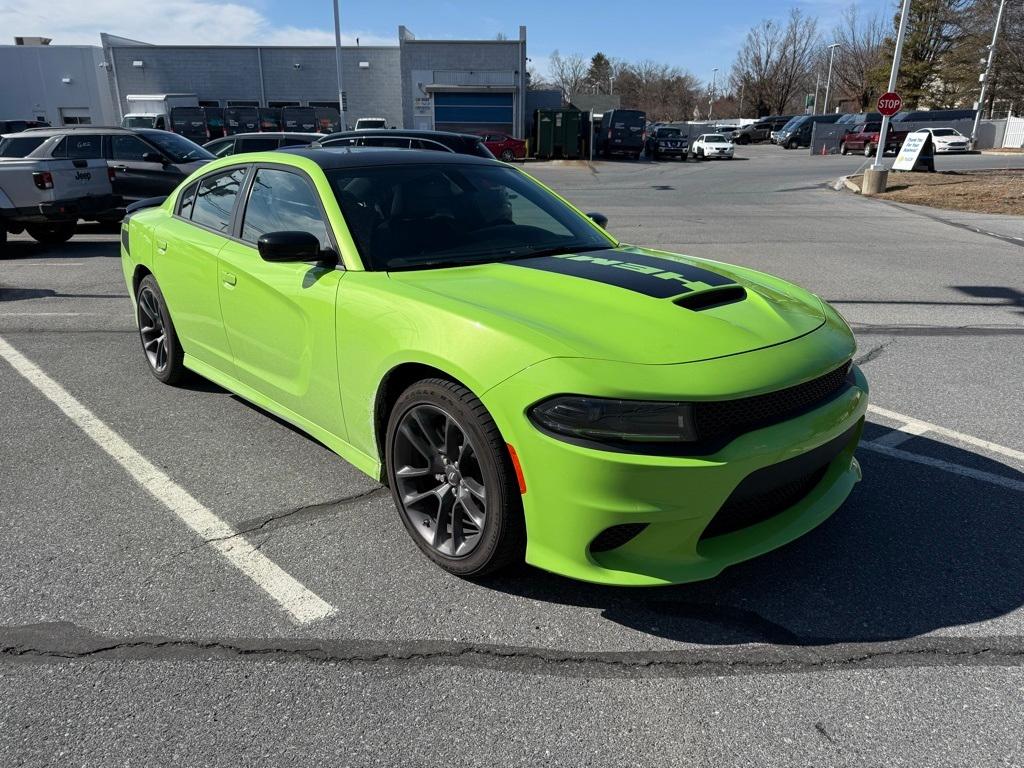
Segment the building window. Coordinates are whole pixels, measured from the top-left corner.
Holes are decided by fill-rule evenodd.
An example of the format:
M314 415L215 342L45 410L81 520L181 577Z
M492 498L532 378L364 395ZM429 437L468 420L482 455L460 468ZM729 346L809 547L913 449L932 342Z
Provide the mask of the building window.
M308 102L309 106L316 107L327 107L337 109L338 107L338 102L333 100L325 101L316 101L312 100ZM342 94L342 99L345 112L348 110L348 106L347 93L343 91Z

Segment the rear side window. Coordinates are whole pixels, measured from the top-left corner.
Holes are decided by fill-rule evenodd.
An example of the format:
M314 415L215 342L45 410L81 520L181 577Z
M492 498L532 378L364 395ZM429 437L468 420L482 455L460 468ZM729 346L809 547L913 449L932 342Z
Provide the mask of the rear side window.
M114 135L112 138L112 155L114 160L137 161L142 161L143 157L146 153L157 154L151 147L134 135Z
M87 135L69 134L62 139L53 150L52 157L72 159L97 159L102 158L102 137L98 135Z
M184 218L191 218L196 191L199 183L195 182L185 189L179 198L178 209L178 214Z
M452 152L452 150L444 145L434 141L423 139L411 139L411 147L415 149L422 149L435 151Z
M257 171L246 206L243 223L242 239L255 244L262 234L281 231L304 231L315 235L324 249L330 247L326 225L320 208L318 196L306 179L295 173L275 169L263 168Z
M21 137L17 136L6 138L0 141L0 157L13 158L19 158L24 157L39 147L48 137L43 136L33 137Z
M221 233L229 233L233 208L246 175L246 168L237 168L227 172L207 177L200 182L193 206L191 218L193 222L210 228Z
M361 146L376 147L403 148L408 149L410 146L410 139L397 137L365 137L360 140Z

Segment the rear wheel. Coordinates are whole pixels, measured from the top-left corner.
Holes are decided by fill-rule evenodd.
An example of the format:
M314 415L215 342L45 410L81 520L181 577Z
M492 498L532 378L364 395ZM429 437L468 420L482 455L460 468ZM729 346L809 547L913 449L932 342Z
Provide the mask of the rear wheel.
M511 149L506 149L501 152L501 159L506 162L512 162L515 158L515 152Z
M52 224L33 224L25 226L27 233L34 239L41 244L46 245L58 245L68 241L75 233L78 222L63 222Z
M845 142L843 142L840 146L840 154L844 156L848 154L848 150L847 146Z
M183 350L177 338L175 329L168 312L165 300L153 275L147 275L140 282L136 296L137 318L142 347L151 371L161 382L171 385L178 383L186 374L183 362Z
M874 148L873 143L869 142L864 145L863 153L865 157L872 157L874 154Z
M402 521L416 545L435 563L451 573L465 577L486 575L523 558L525 543L525 530L518 485L505 442L483 404L464 386L442 379L427 379L413 385L398 398L389 419L385 446L388 481Z

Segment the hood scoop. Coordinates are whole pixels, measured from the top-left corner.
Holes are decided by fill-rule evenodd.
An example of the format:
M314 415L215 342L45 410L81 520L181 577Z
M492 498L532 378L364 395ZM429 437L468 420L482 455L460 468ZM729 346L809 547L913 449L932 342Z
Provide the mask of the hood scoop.
M743 301L747 296L746 290L742 286L733 284L687 294L674 300L675 305L694 311L700 311Z

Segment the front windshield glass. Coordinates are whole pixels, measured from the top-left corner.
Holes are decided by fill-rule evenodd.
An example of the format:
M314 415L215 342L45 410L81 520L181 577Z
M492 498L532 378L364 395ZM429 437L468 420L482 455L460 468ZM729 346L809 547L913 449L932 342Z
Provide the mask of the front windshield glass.
M791 119L785 124L781 130L783 132L792 130L797 124L803 120L803 116L799 116Z
M705 137L705 142L710 143L727 143L728 141L723 135L719 134L710 134Z
M682 134L679 128L658 128L655 133L655 138L671 138L678 137Z
M345 169L327 173L358 250L367 268L378 271L418 269L500 261L545 254L569 253L613 247L614 243L583 217L516 169L487 165L416 164Z
M23 158L40 146L48 137L44 136L15 136L0 140L0 157L9 158Z
M961 136L958 132L953 129L949 128L942 128L938 129L932 129L931 133L934 136L940 137L945 136Z
M130 116L124 118L123 127L132 128L153 128L155 125L156 116Z
M166 153L176 162L189 162L214 159L214 155L199 145L179 135L168 132L146 133L146 138Z

